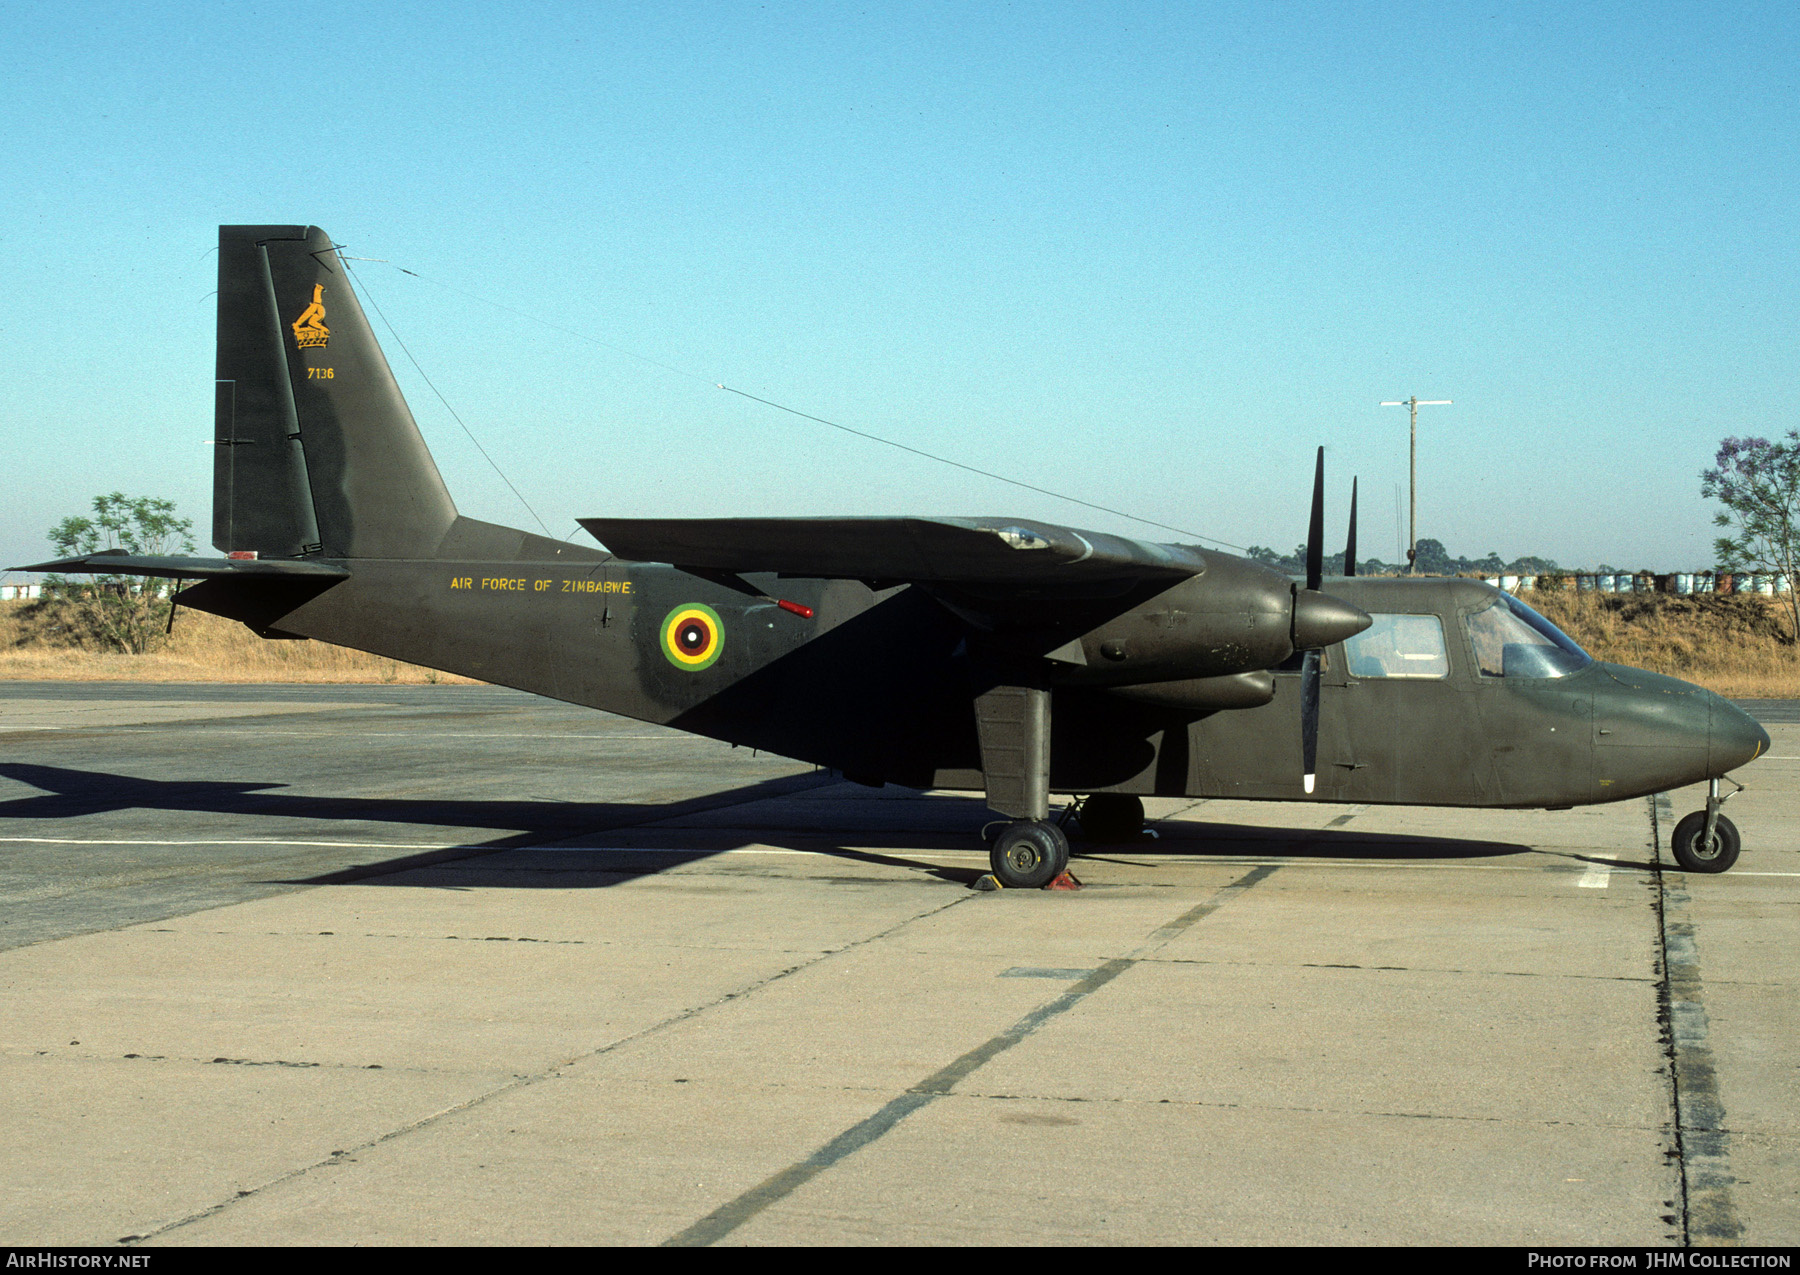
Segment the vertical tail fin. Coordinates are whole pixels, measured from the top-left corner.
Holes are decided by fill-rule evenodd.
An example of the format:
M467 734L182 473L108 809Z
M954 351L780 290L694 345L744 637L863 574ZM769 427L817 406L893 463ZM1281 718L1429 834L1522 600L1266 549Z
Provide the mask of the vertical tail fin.
M213 544L223 551L254 550L265 557L430 557L458 515L328 237L315 226L221 226L220 231Z

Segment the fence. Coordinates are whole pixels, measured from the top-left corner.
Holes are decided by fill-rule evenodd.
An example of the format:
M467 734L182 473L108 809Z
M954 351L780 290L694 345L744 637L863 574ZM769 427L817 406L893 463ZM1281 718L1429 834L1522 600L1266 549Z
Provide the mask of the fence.
M1789 577L1778 573L1718 573L1712 572L1659 574L1646 572L1612 574L1571 572L1545 576L1523 575L1484 576L1486 583L1513 593L1541 588L1550 589L1626 593L1648 593L1655 592L1681 594L1726 593L1774 595L1789 593L1793 586Z

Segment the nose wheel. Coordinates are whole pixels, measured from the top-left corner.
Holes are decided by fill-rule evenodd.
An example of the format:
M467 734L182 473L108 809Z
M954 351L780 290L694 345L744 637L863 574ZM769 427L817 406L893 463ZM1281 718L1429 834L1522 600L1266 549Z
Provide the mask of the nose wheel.
M1707 811L1701 810L1687 815L1677 824L1672 839L1672 851L1677 861L1684 870L1697 873L1722 873L1730 869L1738 859L1741 848L1740 835L1733 822L1721 814L1715 816L1712 836L1707 836Z
M1715 778L1710 781L1706 808L1691 813L1679 821L1672 836L1671 849L1679 865L1688 872L1715 874L1729 870L1737 861L1741 848L1741 839L1734 823L1719 811L1725 799L1743 789L1740 784L1732 794L1720 795L1719 779Z

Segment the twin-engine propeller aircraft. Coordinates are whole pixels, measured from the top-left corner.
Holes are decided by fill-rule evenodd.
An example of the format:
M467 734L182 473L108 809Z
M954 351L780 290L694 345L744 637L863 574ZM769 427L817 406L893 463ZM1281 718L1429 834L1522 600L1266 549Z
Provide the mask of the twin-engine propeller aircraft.
M226 558L128 556L119 550L27 569L195 579L178 603L241 621L266 638L315 638L816 763L865 783L979 791L1008 821L991 844L992 873L1006 887L1045 886L1066 869L1070 844L1050 813L1051 793L1083 795L1082 830L1099 840L1137 834L1146 795L1488 807L1565 807L1625 799L1710 779L1708 803L1678 825L1673 852L1689 871L1723 872L1739 854L1738 832L1719 812L1719 777L1763 752L1769 737L1749 716L1709 691L1666 677L1597 662L1518 599L1471 580L1344 578L1322 587L1323 459L1318 460L1304 585L1240 557L1012 518L580 520L609 553L459 516L371 331L331 239L314 226L222 226L220 237L213 544ZM1346 564L1354 571L1354 500Z

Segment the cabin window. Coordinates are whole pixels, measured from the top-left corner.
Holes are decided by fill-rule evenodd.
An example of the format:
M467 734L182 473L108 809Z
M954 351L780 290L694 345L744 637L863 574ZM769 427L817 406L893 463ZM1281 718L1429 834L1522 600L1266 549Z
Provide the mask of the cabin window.
M1504 594L1487 607L1466 617L1466 624L1476 656L1477 666L1482 677L1533 678L1560 678L1593 662L1591 657L1551 623L1514 597Z
M1392 614L1373 614L1370 628L1346 640L1345 645L1349 676L1360 678L1442 679L1448 675L1447 653L1441 621L1436 615Z

